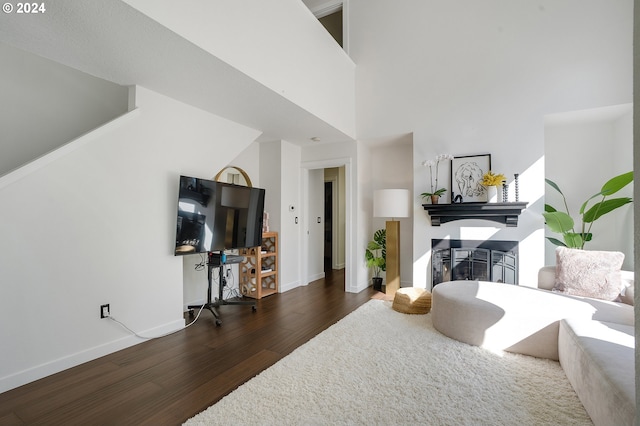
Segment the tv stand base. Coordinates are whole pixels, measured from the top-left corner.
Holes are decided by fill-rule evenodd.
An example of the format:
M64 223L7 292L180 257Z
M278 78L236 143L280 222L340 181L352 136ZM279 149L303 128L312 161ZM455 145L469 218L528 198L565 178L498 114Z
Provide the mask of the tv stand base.
M225 264L239 263L244 259L239 256L227 257L225 262L222 261L220 256L210 252L208 255L208 281L207 302L203 305L188 305L189 314L190 318L194 316L194 309L207 309L214 315L216 326L221 326L222 322L217 308L224 305L244 305L251 306L254 313L257 310L256 301L247 301L223 300L223 289L226 281L223 268ZM219 297L212 300L213 269L217 267L219 270Z

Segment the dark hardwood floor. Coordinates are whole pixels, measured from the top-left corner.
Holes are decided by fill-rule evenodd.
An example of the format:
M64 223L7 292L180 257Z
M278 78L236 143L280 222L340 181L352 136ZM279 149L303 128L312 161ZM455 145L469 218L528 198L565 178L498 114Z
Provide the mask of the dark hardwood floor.
M258 301L256 313L246 306L224 306L219 309L224 324L217 328L211 312L203 311L197 323L186 329L165 337L146 342L48 377L7 392L0 394L0 424L95 425L101 424L122 425L172 425L179 424L213 404L230 392L369 300L376 292L370 288L358 294L344 293L344 274L342 270L330 272L325 279L279 294L273 295Z

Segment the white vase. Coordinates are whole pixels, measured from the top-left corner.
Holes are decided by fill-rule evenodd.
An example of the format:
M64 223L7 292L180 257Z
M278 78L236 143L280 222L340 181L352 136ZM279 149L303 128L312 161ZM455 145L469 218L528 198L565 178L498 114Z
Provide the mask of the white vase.
M488 202L491 203L498 203L502 202L502 192L500 189L499 191L497 186L489 186L488 188L487 186L488 198Z

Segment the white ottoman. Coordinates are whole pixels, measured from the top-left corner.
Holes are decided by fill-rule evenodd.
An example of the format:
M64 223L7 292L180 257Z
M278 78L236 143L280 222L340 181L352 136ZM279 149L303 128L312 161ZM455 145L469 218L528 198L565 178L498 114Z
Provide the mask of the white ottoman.
M633 325L634 317L633 306L619 303L572 296L567 296L549 291L514 285L477 281L452 281L439 284L433 288L431 313L434 327L443 334L459 341L493 350L502 350L549 359L558 360L558 342L559 320L569 317L599 320L629 325Z

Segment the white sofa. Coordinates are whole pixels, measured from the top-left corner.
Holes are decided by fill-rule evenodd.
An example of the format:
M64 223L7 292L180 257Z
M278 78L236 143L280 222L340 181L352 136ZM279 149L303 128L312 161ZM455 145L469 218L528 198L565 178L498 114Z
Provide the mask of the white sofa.
M572 386L595 425L634 425L635 411L635 384L634 363L635 349L634 327L615 323L589 320L563 319L560 324L559 341L560 363Z
M607 301L586 297L570 296L550 291L553 287L555 276L555 267L544 267L539 271L538 288L477 281L457 281L442 283L434 287L431 313L434 327L445 335L466 343L494 350L502 350L555 360L559 360L578 396L596 425L632 425L635 417L634 346L633 273L623 272L623 287L618 301Z

